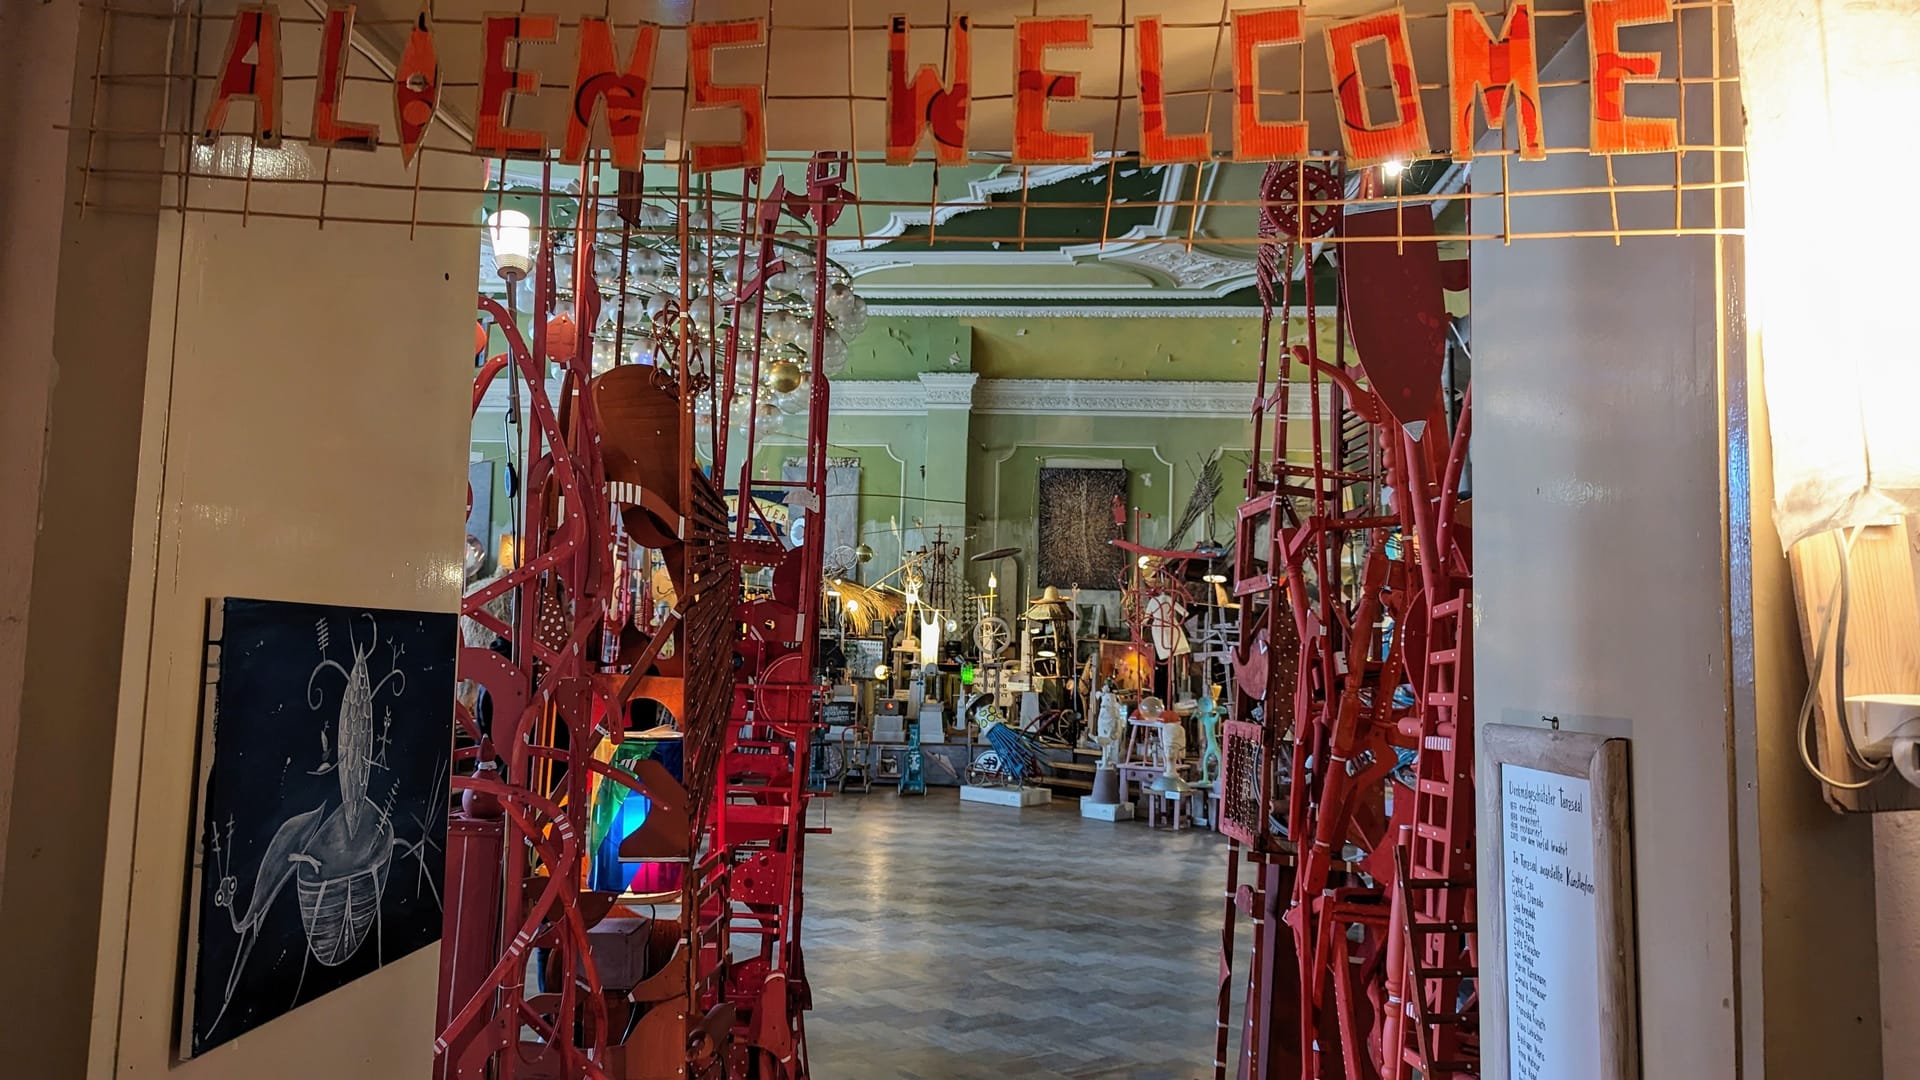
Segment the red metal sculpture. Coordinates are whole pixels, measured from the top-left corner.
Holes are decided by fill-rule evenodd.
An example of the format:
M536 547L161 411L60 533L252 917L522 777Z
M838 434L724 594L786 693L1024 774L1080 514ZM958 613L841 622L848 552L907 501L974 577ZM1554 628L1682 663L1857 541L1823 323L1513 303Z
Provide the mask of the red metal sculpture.
M765 282L808 252L775 241L784 216L810 224L813 262L824 266L826 234L843 200L844 159L822 154L811 165L807 192L740 198L740 233L731 272L698 269L696 232L712 229L712 202L694 198L683 176L672 224L680 257L678 294L652 309L652 362L616 365L595 376L581 330L555 310L555 244L544 238L535 268L532 341L496 301L480 301L509 348L480 369L474 404L503 372L520 383L531 414L516 565L467 597L462 612L497 636L504 649L464 648L460 674L485 688L491 720L459 708L461 809L451 820L436 1075L446 1078L806 1077L803 1014L810 1004L799 942L809 743L820 705L813 670L823 531L815 527L799 545L748 537L753 499L743 497L731 521L724 493L729 424L708 422L760 382ZM660 869L643 906L628 892L590 888L592 788L615 783L648 800L644 823L618 843L620 859ZM597 326L595 170L588 170L577 216L573 290L581 328ZM676 729L682 774L646 756L615 767L603 750L634 735L637 702ZM811 380L805 477L789 483L791 502L818 509L824 500L827 379ZM657 617L617 572L616 554L640 550L664 570L671 601ZM636 180L623 173L618 202L622 231L669 225L644 219ZM821 356L829 282L818 274L812 291L813 357ZM772 567L771 596L744 601L742 567ZM618 335L627 332L627 247L621 246ZM749 422L738 491L749 492L755 430ZM549 181L539 191L543 222L558 199ZM558 395L547 392L550 365L559 372ZM511 596L512 619L491 613Z
M1478 1070L1474 952L1470 539L1460 490L1470 424L1470 395L1453 408L1441 384L1447 320L1434 244L1394 241L1394 233L1431 235L1431 223L1400 225L1402 215L1427 213L1413 204L1367 214L1325 213L1341 185L1314 166L1287 164L1269 168L1258 266L1264 318L1252 462L1237 527L1234 590L1242 605L1233 717L1223 725L1222 828L1233 840L1223 932L1215 1077L1363 1080L1473 1076ZM1283 336L1293 311L1293 271L1334 231L1386 242L1340 244L1337 354L1323 359L1311 332L1301 344L1272 342L1277 302ZM1234 934L1240 919L1252 922L1253 946L1238 1063L1228 1062ZM1303 462L1291 459L1286 401L1301 377L1315 406ZM1309 327L1321 309L1312 272L1300 274ZM1358 364L1345 357L1349 330L1361 349ZM1253 880L1240 882L1243 856Z

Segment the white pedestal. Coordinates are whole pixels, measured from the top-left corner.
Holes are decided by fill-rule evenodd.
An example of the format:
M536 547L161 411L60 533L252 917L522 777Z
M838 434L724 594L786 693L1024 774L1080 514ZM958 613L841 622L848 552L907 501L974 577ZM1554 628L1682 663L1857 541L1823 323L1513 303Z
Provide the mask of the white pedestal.
M1050 804L1052 798L1052 790L1041 787L1024 787L1012 788L963 785L960 790L960 800L1015 807L1024 807Z
M1129 802L1107 803L1098 803L1093 801L1092 796L1081 796L1080 801L1080 815L1085 818L1108 821L1132 820L1135 813L1134 803Z

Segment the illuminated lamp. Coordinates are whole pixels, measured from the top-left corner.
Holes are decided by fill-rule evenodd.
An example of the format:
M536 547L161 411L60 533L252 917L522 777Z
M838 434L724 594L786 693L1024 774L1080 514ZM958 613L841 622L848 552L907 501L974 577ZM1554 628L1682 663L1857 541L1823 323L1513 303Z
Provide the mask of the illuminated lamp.
M1920 173L1920 141L1913 138L1913 119L1920 111L1920 24L1910 4L1862 4L1846 0L1743 0L1734 10L1747 128L1746 304L1761 351L1772 441L1777 524L1784 546L1811 536L1920 510L1920 424L1914 423L1913 403L1920 399L1920 366L1911 326L1911 258L1920 241L1920 215L1878 200L1852 197L1836 180L1835 163L1858 162L1884 178Z
M491 241L496 271L503 280L514 283L524 278L532 268L531 247L531 224L527 215L517 210L501 209L488 216L487 225Z

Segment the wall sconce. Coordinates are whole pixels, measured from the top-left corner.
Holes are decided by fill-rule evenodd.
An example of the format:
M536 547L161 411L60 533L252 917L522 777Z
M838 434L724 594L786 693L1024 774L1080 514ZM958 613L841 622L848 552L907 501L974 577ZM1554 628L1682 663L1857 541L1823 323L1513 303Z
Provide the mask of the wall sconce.
M1920 217L1893 201L1864 197L1845 173L1857 167L1868 184L1892 184L1920 172L1920 142L1913 138L1912 117L1920 113L1920 26L1910 4L1876 5L1840 0L1743 0L1734 10L1747 128L1746 299L1762 352L1773 450L1776 521L1784 545L1837 528L1885 521L1898 514L1920 511L1920 429L1911 412L1920 395L1920 366L1911 325L1911 261L1920 242Z

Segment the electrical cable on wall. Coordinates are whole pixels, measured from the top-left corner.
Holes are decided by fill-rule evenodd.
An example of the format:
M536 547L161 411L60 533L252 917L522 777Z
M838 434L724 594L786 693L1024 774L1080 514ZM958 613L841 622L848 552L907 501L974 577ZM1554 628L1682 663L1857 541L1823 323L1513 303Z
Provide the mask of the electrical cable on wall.
M1878 782L1892 766L1891 759L1877 764L1868 762L1858 750L1846 721L1844 688L1845 642L1850 595L1851 549L1863 527L1856 526L1842 538L1841 530L1834 530L1833 535L1839 558L1839 573L1823 609L1824 616L1818 636L1814 660L1798 718L1796 745L1803 767L1820 782L1838 790L1862 790ZM1826 659L1829 630L1835 630L1835 692L1836 712L1847 754L1858 766L1872 774L1863 781L1846 781L1833 778L1822 771L1813 758L1808 739Z

